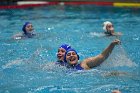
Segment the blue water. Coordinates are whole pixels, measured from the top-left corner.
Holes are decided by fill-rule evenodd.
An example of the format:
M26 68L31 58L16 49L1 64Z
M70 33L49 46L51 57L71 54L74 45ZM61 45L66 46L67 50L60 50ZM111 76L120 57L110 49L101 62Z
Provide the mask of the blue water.
M85 5L77 6L62 6L58 5L56 6L49 6L37 8L20 9L8 10L0 10L0 75L0 93L111 93L111 91L115 89L119 89L123 93L140 93L140 55L140 36L139 32L140 24L140 9L125 8L121 8L105 7ZM122 32L123 36L119 37L121 41L121 45L116 46L113 51L109 58L100 66L91 70L74 72L70 72L64 67L60 67L53 64L56 60L56 55L57 49L61 44L65 43L69 44L77 50L81 60L88 57L97 55L107 47L116 37L105 37L102 33L102 23L107 20L108 20L114 23L115 31ZM27 39L19 40L13 40L12 37L15 34L21 32L22 25L27 21L32 22L35 30L37 34L36 37Z

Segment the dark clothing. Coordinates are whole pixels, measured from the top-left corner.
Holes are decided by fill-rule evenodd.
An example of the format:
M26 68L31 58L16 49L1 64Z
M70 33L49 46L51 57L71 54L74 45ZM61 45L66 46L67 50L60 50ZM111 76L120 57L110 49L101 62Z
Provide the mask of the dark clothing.
M112 34L113 33L106 31L107 32L103 32L108 36L111 36Z

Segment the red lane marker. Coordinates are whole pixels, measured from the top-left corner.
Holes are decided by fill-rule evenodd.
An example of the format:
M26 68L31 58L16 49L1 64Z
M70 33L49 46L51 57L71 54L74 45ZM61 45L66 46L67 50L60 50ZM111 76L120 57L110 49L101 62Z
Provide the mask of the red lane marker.
M47 2L43 4L32 4L18 5L6 5L0 6L0 9L10 9L23 8L36 7L48 5L55 5L59 4L70 5L101 5L102 6L106 5L113 6L113 2L100 2L86 1L80 1L66 2L59 2L55 1L57 2Z

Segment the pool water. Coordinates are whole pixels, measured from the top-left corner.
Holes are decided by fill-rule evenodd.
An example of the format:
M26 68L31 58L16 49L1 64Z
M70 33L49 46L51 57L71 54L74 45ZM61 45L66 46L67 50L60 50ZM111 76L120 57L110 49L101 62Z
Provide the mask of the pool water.
M140 9L125 8L103 7L99 6L87 5L71 6L56 5L54 6L49 6L37 8L20 9L8 10L0 10L0 62L0 93L111 93L111 91L115 89L119 89L123 93L140 93L140 59L140 36L139 32L140 24ZM66 43L70 45L77 50L81 60L88 57L97 55L103 51L115 38L119 38L121 41L121 45L116 46L113 51L109 58L100 66L90 70L84 71L78 71L76 72L70 71L64 67L60 67L53 64L57 60L56 57L57 50L60 45ZM14 34L21 32L22 25L28 21L33 23L34 28L37 35L33 38L31 38L20 40L13 40L12 37ZM120 37L105 37L103 33L102 26L103 22L108 20L114 23L115 31L121 32L124 34Z

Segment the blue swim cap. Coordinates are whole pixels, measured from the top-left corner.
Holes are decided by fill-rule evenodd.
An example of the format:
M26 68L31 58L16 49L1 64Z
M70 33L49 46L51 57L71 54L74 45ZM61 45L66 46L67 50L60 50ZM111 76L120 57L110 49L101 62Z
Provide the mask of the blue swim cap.
M25 22L25 23L22 28L22 32L23 30L24 34L27 34L26 29L25 29L28 24L32 24L29 22Z
M66 51L71 48L71 46L66 44L62 44L59 48L64 48Z
M73 51L77 54L78 58L78 61L80 57L79 56L76 50L71 48L67 50L65 54L64 60L66 63L66 56L68 52Z

